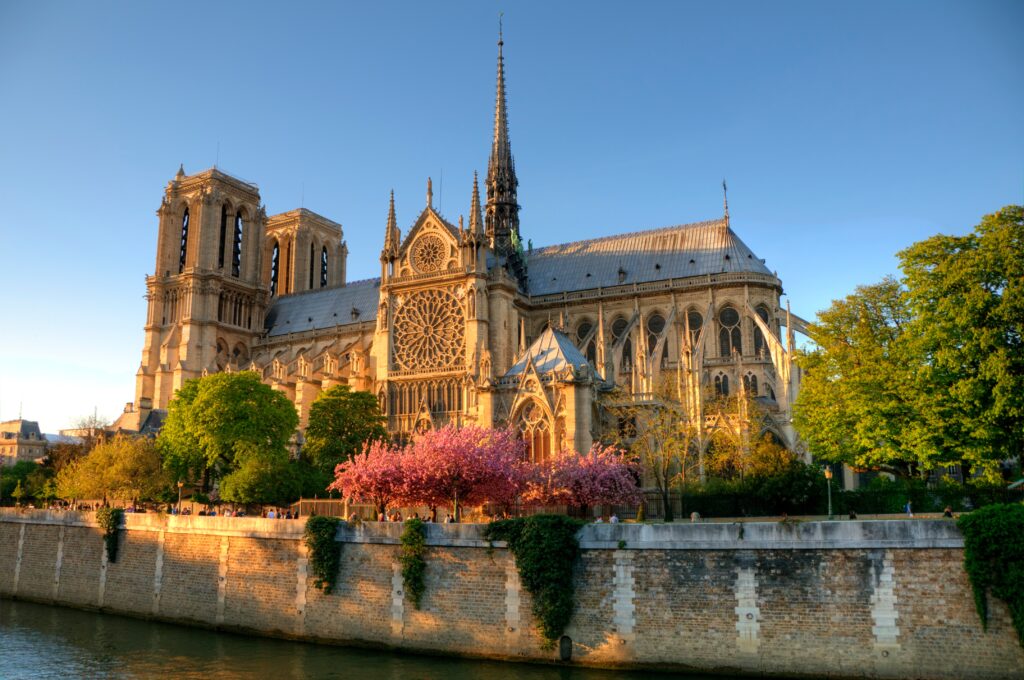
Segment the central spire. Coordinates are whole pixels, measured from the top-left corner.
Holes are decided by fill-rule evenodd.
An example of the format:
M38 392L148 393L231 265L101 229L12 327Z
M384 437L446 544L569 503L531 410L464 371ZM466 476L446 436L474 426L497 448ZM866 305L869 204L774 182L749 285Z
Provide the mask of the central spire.
M517 202L517 191L518 183L509 138L506 89L503 55L503 33L499 22L496 97L492 146L486 181L487 200L485 213L486 233L497 262L506 267L524 288L526 284L526 263L522 250L519 229L519 206Z

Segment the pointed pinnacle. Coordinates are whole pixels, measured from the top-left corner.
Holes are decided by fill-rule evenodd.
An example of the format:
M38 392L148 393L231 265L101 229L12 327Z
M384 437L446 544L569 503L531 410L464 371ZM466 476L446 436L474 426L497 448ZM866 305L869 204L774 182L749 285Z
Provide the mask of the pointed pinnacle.
M483 221L481 215L481 209L477 174L474 170L474 175L470 216L470 233L479 234L483 232Z

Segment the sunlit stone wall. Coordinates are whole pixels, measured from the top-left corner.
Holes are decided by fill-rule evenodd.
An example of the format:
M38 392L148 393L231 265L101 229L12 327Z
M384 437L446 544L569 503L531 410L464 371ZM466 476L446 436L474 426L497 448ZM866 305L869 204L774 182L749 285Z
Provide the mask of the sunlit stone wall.
M638 525L590 525L581 534L582 555L576 574L578 609L562 643L546 651L533 625L530 595L521 588L514 561L501 542L489 547L477 525L428 525L427 589L418 611L406 596L397 559L401 525L370 523L341 530L342 560L336 591L328 596L313 588L300 521L127 514L117 562L108 564L100 530L88 513L0 512L0 596L104 610L183 623L313 640L354 642L472 656L555 661L570 651L572 663L760 673L830 675L839 677L1024 678L1024 655L1003 604L993 600L988 631L982 631L962 564L962 540L952 521L925 521Z

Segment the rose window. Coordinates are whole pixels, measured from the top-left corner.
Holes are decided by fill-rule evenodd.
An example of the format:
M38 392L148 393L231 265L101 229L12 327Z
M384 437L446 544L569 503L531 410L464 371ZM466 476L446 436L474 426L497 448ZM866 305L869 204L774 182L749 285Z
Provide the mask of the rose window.
M413 265L418 272L423 273L433 272L442 268L446 254L445 242L439 236L428 234L417 239L413 246L411 259Z
M464 329L465 323L461 306L454 296L446 291L432 290L413 293L398 310L395 317L393 334L394 348L394 359L402 370L438 370L451 368L461 363L464 355Z

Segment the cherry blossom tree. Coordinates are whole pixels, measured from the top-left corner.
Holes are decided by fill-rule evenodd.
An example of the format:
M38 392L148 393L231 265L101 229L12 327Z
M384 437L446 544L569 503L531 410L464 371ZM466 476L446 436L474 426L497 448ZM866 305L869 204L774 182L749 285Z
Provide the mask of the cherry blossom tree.
M488 503L511 504L519 495L529 474L528 464L524 461L525 445L511 430L499 430L470 426L458 429L450 425L441 429L426 433L411 445L404 460L406 464L404 498L406 502L431 506L450 505L454 519L459 522L462 506Z
M631 505L640 503L643 497L638 484L639 475L635 464L627 460L620 449L595 443L587 454L578 455L570 451L560 453L556 458L537 464L522 494L522 500L528 504L545 505L563 504L579 506L598 505Z
M362 452L336 466L335 471L335 481L326 488L341 492L344 497L358 501L372 503L380 514L385 513L390 504L405 502L407 494L407 466L408 452L402 448L379 441L365 443Z

